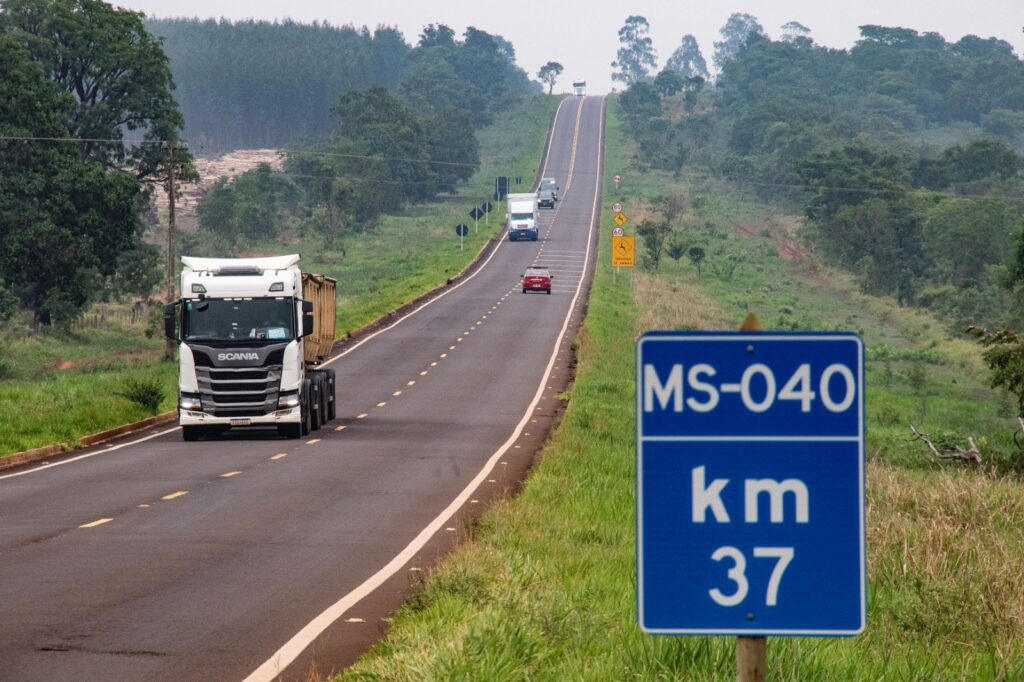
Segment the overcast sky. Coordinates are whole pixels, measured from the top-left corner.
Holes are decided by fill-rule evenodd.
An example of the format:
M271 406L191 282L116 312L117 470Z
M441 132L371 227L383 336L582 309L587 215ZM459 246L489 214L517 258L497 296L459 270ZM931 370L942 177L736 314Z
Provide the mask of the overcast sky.
M967 34L1004 39L1013 45L1018 56L1024 54L1024 0L738 0L734 3L687 0L521 0L517 2L496 2L485 0L292 0L285 2L262 0L112 0L116 4L162 18L187 17L270 20L287 18L306 23L319 19L337 25L396 26L413 45L427 23L445 23L461 34L467 26L502 35L515 45L518 63L534 78L539 67L551 59L566 68L555 90L569 91L572 78L585 78L590 93L607 93L613 86L610 66L618 47L617 32L628 15L639 14L648 19L661 68L686 33L694 34L711 68L714 41L721 39L718 32L733 11L753 14L773 39L779 37L781 25L793 19L810 28L815 42L837 48L849 48L858 38L858 25L877 24L937 32L952 42Z

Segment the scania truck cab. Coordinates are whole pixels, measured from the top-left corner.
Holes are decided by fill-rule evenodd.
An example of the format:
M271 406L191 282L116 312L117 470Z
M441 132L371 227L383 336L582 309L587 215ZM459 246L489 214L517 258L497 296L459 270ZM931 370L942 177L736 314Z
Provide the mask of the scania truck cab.
M179 419L185 441L215 435L233 427L274 426L281 435L297 439L335 417L335 372L318 367L333 346L336 282L332 279L300 272L298 255L242 259L182 257L181 300L165 307L165 333L179 343Z

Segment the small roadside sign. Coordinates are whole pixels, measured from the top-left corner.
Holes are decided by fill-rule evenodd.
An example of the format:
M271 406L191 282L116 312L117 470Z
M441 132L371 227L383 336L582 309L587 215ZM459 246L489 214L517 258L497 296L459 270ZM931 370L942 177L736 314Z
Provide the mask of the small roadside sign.
M617 227L613 228L612 233L613 237L620 237L624 236L624 231L622 227Z
M616 186L618 186L621 180L621 176L616 174L613 178L613 182L614 182Z
M637 569L638 617L641 628L650 634L766 636L851 636L863 631L866 621L865 512L864 495L864 353L862 340L854 333L680 332L648 332L637 342Z
M623 207L621 203L617 202L611 204L611 209L614 214L618 214L618 213L622 212Z
M475 221L484 216L484 211L477 207L475 207L470 211L470 215Z
M617 212L614 218L614 221L618 227L622 227L629 219L627 215L621 212Z
M486 201L481 206L482 210L486 213L490 213L493 209L493 205L490 202Z
M456 232L458 236L463 237L468 233L468 226L465 224L460 224L455 227Z
M626 267L631 268L635 267L635 236L613 236L612 241L612 250L611 263L613 267Z

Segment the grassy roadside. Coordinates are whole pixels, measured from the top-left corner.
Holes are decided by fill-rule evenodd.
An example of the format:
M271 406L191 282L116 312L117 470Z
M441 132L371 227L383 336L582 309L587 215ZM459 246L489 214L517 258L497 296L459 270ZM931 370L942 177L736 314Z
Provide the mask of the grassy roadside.
M318 241L268 247L275 253L299 251L306 269L339 278L338 329L340 336L360 327L438 285L462 269L497 230L503 214L500 204L475 233L467 211L491 198L495 174L522 175L526 184L532 181L559 97L537 96L511 108L491 126L479 132L482 169L458 191L459 198L411 207L401 215L386 217L378 229L347 241L345 254L323 251ZM81 436L149 416L143 408L119 395L127 378L160 382L165 396L159 411L175 409L177 369L174 363L162 361L163 339L146 337L146 323L129 324L116 321L102 328L68 335L37 334L12 322L0 334L5 353L0 359L0 456L56 442L74 442ZM464 221L471 229L462 252L453 228Z
M709 258L741 253L740 266L699 277L691 264L666 260L657 274L635 272L631 290L622 274L615 280L607 266L608 211L604 211L602 250L587 319L579 340L580 366L568 409L520 496L492 507L474 530L472 539L443 562L396 617L386 638L339 678L345 680L488 679L517 680L724 680L735 676L732 638L654 637L641 634L635 620L634 544L633 339L650 328L735 328L746 310L756 310L769 328L851 328L862 332L869 348L869 463L868 467L869 625L863 636L847 639L773 638L769 642L770 679L1005 680L1024 678L1024 573L1018 569L1024 546L1024 498L1008 433L1013 428L1001 395L986 388L975 349L953 338L937 320L858 293L846 278L805 260L783 258L790 247L786 217L716 188L696 213L718 236L707 235ZM935 461L905 436L911 419L921 428L958 436L983 438L987 466L973 469ZM630 184L623 201L639 216L645 202L670 189L704 194L707 190L649 172ZM607 143L608 175L629 168L629 151L616 121L614 101L609 107Z

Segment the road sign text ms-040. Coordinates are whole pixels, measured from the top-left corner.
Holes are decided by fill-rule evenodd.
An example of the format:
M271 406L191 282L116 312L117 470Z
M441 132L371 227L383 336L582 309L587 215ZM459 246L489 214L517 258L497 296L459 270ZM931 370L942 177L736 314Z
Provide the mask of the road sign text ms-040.
M664 332L645 335L637 344L638 612L641 627L650 633L746 635L852 635L864 629L866 603L863 488L863 346L856 334L821 334Z

